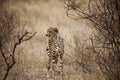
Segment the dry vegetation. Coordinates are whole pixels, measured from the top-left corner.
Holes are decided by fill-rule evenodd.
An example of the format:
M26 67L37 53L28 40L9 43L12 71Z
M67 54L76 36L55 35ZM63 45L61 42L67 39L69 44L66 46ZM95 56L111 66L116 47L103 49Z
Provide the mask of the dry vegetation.
M86 7L81 7L80 4L82 3L78 1L80 0L67 0L65 3L67 7L66 8L66 12L68 17L70 17L75 20L82 19L86 19L93 23L93 27L95 30L94 36L89 38L88 40L90 41L91 45L85 47L84 51L82 51L82 57L86 56L86 57L89 61L86 62L85 60L81 61L78 61L79 60L78 58L77 62L81 66L86 67L83 65L89 65L88 67L89 71L92 69L89 69L91 66L97 64L99 68L100 71L102 71L102 75L103 73L106 79L107 80L119 80L120 78L120 65L119 61L120 57L120 7L119 9L120 4L119 0L88 0L87 5ZM95 71L95 72L98 70L95 70L97 68L94 68ZM91 54L94 55L96 56L91 56ZM88 51L88 52L85 51L89 50ZM94 59L91 58L95 57L94 58ZM93 62L94 62L93 65L92 62ZM73 12L75 13L70 13ZM90 71L93 72L94 72L94 71ZM83 59L85 59L84 57ZM91 63L92 65L90 65ZM90 60L89 59L90 57Z
M19 43L19 38L20 38L26 33L26 29L28 32L37 32L37 34L36 35L32 34L33 38L24 43L20 44L22 45L17 46L14 58L16 63L14 65L10 71L8 75L6 80L46 80L47 78L45 77L46 73L46 64L48 59L47 55L45 51L47 45L47 41L45 36L46 32L49 27L56 27L59 29L60 35L64 38L65 44L64 66L64 72L63 79L66 80L109 80L108 78L107 72L104 73L103 71L106 67L105 65L105 68L100 66L99 64L102 64L100 60L106 59L108 58L108 54L106 54L108 50L104 49L97 49L93 47L95 46L100 46L104 44L99 44L99 40L102 36L99 37L94 34L98 34L94 28L93 30L92 23L88 20L76 20L79 19L79 15L75 15L74 8L70 6L72 10L69 12L65 11L68 6L67 4L67 7L65 2L64 4L64 0L9 0L5 2L6 3L0 2L4 4L1 6L0 17L6 14L8 16L9 16L13 15L15 18L9 20L11 24L13 28L15 25L14 31L11 32L13 33L8 33L0 34L0 43L4 42L5 43L4 48L5 46L4 51L8 54L13 54L8 50L11 50L12 46L14 46L15 43L13 41L18 33L19 33L19 37L17 36L18 41ZM0 76L0 80L3 80L3 78L6 72L6 64L2 55L0 53L0 72L1 70ZM88 3L88 0L80 1L79 3L79 0L74 4L79 6L81 2L83 4L82 5L78 7L84 7L84 10L87 11L86 7L84 4ZM62 80L61 76L56 75L56 80ZM2 32L3 30L2 23L0 23L0 31ZM98 55L96 51L100 51L102 50L101 54ZM23 27L26 28L22 32ZM32 36L31 35L31 34L27 36L28 37ZM70 16L69 13L73 13ZM110 80L114 80L115 79L110 79ZM4 12L4 10L6 11L8 12ZM70 1L72 0L67 0Z

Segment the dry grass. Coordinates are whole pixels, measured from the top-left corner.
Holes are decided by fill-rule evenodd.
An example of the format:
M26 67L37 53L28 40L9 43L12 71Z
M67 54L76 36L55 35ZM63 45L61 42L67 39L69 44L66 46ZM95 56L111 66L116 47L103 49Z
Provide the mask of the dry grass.
M17 54L16 57L17 63L11 71L9 77L8 75L8 80L45 80L45 74L47 59L48 59L47 55L45 51L47 44L47 42L45 36L46 32L49 27L56 27L59 29L60 35L64 38L65 46L64 65L64 80L104 80L104 79L98 76L95 75L97 74L92 74L84 73L83 70L77 66L77 68L79 68L79 70L76 70L76 68L75 59L77 54L81 52L76 52L75 48L77 47L76 44L76 43L81 45L78 46L81 46L82 45L82 41L87 38L92 31L90 27L89 28L90 25L88 21L82 20L76 21L67 17L65 11L63 2L56 0L39 0L41 1L36 0L34 1L30 0L30 1L19 0L14 2L9 2L5 5L7 6L10 12L16 12L18 16L20 16L21 21L25 21L27 22L26 29L32 31L36 31L37 33L35 37L31 40L23 44L19 47L17 51L22 50L20 49L24 48L21 53ZM74 42L74 36L81 40ZM2 79L2 78L3 73L1 76L0 74L0 79ZM60 77L59 79L55 79L57 80L61 80Z

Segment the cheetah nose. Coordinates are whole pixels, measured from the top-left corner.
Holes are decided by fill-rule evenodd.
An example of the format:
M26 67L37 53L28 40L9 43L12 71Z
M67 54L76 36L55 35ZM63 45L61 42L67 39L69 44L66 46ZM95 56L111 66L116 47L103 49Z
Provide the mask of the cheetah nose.
M46 36L48 36L47 33Z
M50 35L46 34L46 37L50 37Z

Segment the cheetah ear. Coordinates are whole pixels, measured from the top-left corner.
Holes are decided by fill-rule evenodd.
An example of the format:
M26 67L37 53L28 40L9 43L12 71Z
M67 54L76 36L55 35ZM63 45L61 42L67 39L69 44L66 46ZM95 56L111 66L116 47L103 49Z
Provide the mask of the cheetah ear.
M58 33L58 29L56 28L54 28L55 32Z

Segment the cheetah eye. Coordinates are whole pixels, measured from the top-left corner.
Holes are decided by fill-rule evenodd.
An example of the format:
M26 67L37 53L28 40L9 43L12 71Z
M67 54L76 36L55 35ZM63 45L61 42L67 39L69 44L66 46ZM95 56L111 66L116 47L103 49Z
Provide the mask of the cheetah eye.
M49 31L50 33L52 32L50 31Z

